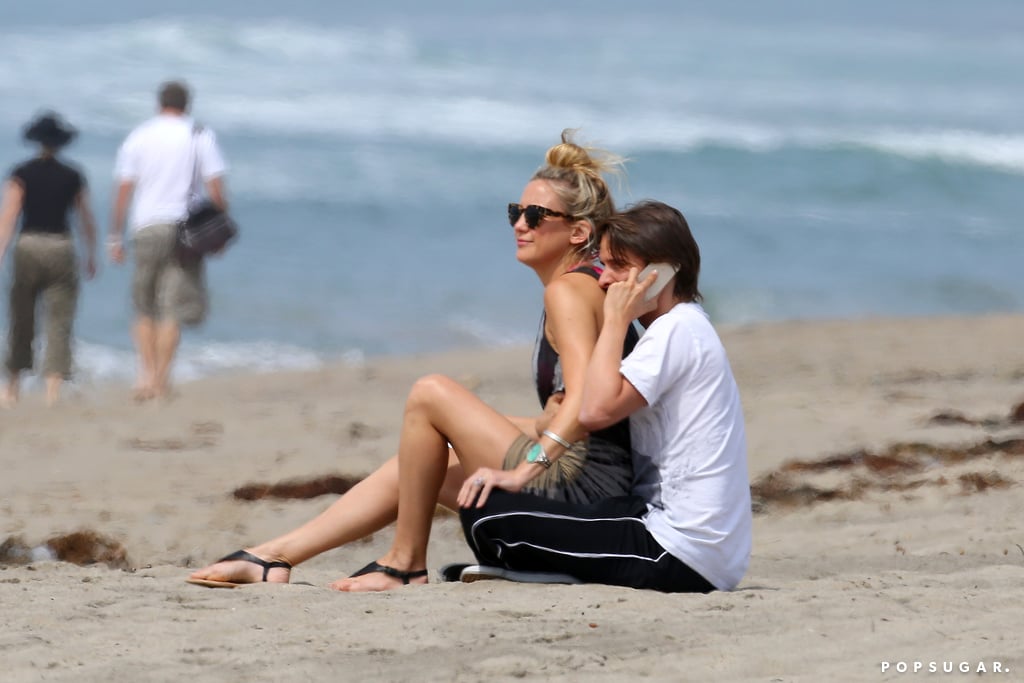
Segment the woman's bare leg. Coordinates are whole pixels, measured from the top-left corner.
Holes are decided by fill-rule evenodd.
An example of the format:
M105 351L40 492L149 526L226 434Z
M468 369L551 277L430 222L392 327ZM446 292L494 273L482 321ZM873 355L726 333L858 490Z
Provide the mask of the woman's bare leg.
M10 371L6 386L0 398L0 407L7 408L13 407L19 401L20 372L16 371Z
M247 549L251 553L267 561L284 561L294 566L325 551L365 537L394 522L397 517L398 493L398 460L396 455L347 492L320 515L301 526L277 538ZM232 561L215 563L191 574L191 578L195 578L242 583L260 582L262 578L262 568L249 562ZM465 475L456 457L451 453L439 502L453 510L457 509L456 499ZM269 582L288 582L290 573L282 568L273 568L268 575Z
M446 376L431 376L419 380L410 392L403 421L398 457L398 469L401 473L398 484L397 529L392 548L378 563L402 571L418 571L426 568L426 553L434 511L441 490L449 490L445 485L449 454L447 446L449 440L454 446L465 472L472 472L481 467L500 467L505 451L522 431L507 418L492 409L474 394ZM336 581L330 586L343 591L378 591L403 586L400 579L381 573L371 573L363 576ZM426 577L420 577L413 582L426 583Z
M397 516L398 494L398 456L390 459L343 495L321 514L299 527L276 538L246 549L251 553L267 561L284 561L294 566L325 551L364 537L394 522ZM242 583L259 582L262 578L262 568L249 562L242 561L217 562L191 574L191 578ZM457 460L452 456L453 465L445 476L452 478L452 485L444 488L457 492L464 478ZM282 568L273 568L267 577L270 582L288 582L290 573ZM454 495L448 493L446 502L455 507Z

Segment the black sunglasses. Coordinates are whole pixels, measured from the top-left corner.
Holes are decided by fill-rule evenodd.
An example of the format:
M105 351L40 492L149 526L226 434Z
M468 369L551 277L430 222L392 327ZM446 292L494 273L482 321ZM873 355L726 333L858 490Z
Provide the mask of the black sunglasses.
M559 217L574 221L575 217L569 214L555 211L539 205L533 205L523 206L517 203L508 203L508 216L510 225L515 226L521 216L525 216L525 221L528 228L532 229L536 229L543 218L548 217Z

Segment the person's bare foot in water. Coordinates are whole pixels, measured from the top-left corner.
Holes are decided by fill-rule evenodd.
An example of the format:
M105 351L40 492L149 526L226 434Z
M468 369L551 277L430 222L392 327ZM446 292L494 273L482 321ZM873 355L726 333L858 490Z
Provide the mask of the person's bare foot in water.
M156 395L152 387L148 385L137 385L133 390L133 400L137 403L141 403L149 401L155 398Z

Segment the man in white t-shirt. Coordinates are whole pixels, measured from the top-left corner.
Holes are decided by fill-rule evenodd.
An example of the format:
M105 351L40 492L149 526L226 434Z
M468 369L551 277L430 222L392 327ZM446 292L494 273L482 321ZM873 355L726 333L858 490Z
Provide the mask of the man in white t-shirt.
M663 203L646 201L614 216L598 228L601 260L605 266L600 282L607 289L603 325L587 371L580 422L591 431L629 417L634 476L632 495L587 505L573 505L494 490L484 506L461 511L466 538L483 567L469 571L470 580L492 576L525 580L549 580L553 574L581 581L678 592L704 592L735 589L748 567L752 542L752 523L744 422L738 390L723 346L699 303L700 251L681 212ZM647 328L630 355L621 360L622 341L635 318ZM661 273L638 274L648 264Z
M133 335L139 359L136 400L164 397L168 392L171 366L178 347L181 327L200 324L206 316L208 299L205 282L204 263L201 258L179 258L176 247L177 223L186 217L190 206L204 194L223 210L227 208L223 181L226 165L213 132L196 124L187 114L189 107L189 91L183 83L171 81L162 85L159 92L159 113L130 132L118 152L115 171L117 187L108 242L111 258L116 263L124 263L123 239L126 214L131 203L130 230L135 259L132 287L132 298L135 316Z

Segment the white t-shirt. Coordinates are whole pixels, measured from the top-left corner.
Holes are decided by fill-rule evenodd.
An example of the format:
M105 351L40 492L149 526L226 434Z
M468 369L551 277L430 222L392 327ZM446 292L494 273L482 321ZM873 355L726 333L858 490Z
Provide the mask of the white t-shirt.
M193 198L202 194L202 183L194 180L197 165L203 183L226 173L226 165L213 132L206 128L193 137L194 122L190 117L167 114L160 114L143 123L130 133L118 151L115 168L115 176L118 182L133 181L135 185L129 223L133 231L156 224L177 222L187 215L189 205Z
M631 441L635 471L633 493L644 498L649 510L643 521L651 534L665 549L703 576L719 590L730 590L738 584L749 564L752 541L752 524L744 423L739 394L724 348L701 305L683 302L655 320L620 367L622 374L649 403L630 416Z

